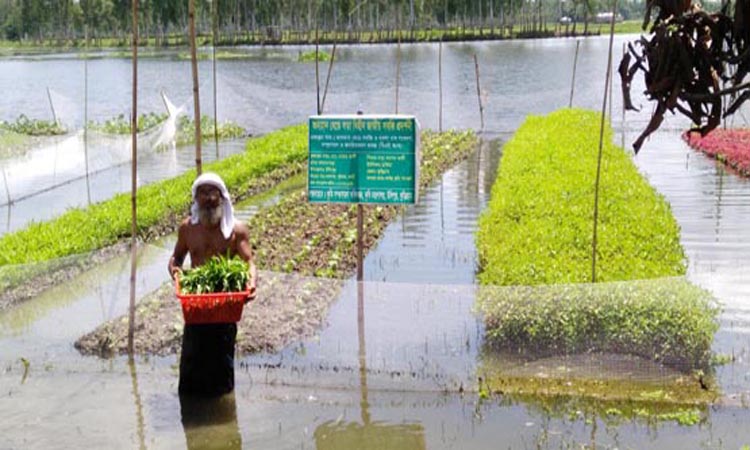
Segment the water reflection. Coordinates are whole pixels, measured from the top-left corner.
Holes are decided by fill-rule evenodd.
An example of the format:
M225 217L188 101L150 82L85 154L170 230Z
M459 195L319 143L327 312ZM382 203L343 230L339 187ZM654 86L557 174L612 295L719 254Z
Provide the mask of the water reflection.
M181 420L188 449L242 449L242 438L238 426L235 393L232 392L219 397L205 397L185 395L179 395L180 402Z
M316 428L314 435L317 450L380 449L409 450L422 449L426 448L423 425L416 423L394 424L382 421L372 421L370 411L370 404L368 400L365 329L364 294L364 282L357 282L357 319L361 423L356 422L330 421L325 422Z

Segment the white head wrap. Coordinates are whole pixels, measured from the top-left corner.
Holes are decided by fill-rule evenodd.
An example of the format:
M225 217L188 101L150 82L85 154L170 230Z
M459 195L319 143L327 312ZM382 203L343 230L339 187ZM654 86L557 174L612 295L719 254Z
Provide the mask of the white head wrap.
M221 231L225 239L229 239L234 228L234 215L232 203L227 189L222 179L216 173L204 173L195 180L192 185L192 196L193 202L191 208L191 223L196 225L199 221L199 216L198 212L199 208L196 199L196 195L198 187L204 185L208 185L213 186L219 189L223 198L223 213L220 225Z

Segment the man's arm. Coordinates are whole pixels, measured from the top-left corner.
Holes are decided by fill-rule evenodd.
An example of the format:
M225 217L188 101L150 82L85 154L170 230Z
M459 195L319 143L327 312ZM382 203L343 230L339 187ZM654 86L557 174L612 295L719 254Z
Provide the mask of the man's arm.
M257 284L257 269L254 263L252 249L249 242L249 231L246 225L239 222L235 227L235 233L237 241L237 254L250 265L248 273L250 278L249 285L250 293L247 300L251 301L255 299L257 294L256 290Z
M174 279L177 272L182 272L182 265L188 252L187 240L186 235L187 231L186 227L187 223L183 221L178 230L178 238L172 255L170 258L168 265L168 270L172 279Z

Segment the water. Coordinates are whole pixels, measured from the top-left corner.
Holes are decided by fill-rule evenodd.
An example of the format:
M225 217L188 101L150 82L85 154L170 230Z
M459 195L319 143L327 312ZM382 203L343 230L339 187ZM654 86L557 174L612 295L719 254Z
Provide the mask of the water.
M175 448L209 439L225 439L252 448L339 448L359 439L374 444L376 435L393 448L550 448L590 446L628 448L738 448L750 442L746 429L750 416L743 403L750 395L750 313L747 241L750 200L747 183L686 147L675 134L685 123L671 117L634 160L640 169L668 200L682 229L682 241L690 260L689 279L713 291L724 305L715 351L735 356L735 362L719 369L717 376L723 392L722 404L703 411L704 422L687 428L673 423L615 422L549 411L535 399L480 401L476 392L476 368L484 329L472 312L476 258L473 241L477 213L485 206L500 158L502 143L527 113L542 113L567 105L575 40L529 41L444 45L444 127L478 127L472 54L478 52L486 97L487 136L501 138L449 172L387 229L383 238L366 259L361 308L356 283L347 284L318 336L274 354L240 358L237 363L237 390L218 407L223 422L210 428L181 424L175 357L138 359L133 367L122 358L106 361L77 356L71 342L103 321L124 313L128 304L127 256L103 265L0 315L0 408L3 418L0 448L95 447L132 448ZM301 120L314 111L313 66L293 62L294 47L251 60L220 62L220 112L260 132ZM394 70L395 47L355 46L341 49L326 105L327 112L389 111L394 107L392 80L365 80L361 74ZM400 112L415 112L423 126L437 128L437 44L404 46ZM600 108L606 39L589 39L582 43L575 105ZM173 237L145 246L139 260L138 295L146 294L166 280L166 263ZM99 59L91 65L126 74L102 81L109 100L89 110L102 118L127 105L128 62ZM189 90L187 63L165 59L145 61L141 68L152 81L178 91ZM615 103L614 126L625 133L616 137L628 144L645 125L646 113L629 115L624 125ZM68 69L82 63L72 57L36 61L17 59L0 61L0 65L45 66ZM28 68L22 77L41 79L52 77ZM241 212L244 219L257 208L251 204ZM14 106L16 91L4 90ZM31 362L26 377L21 357ZM8 72L0 69L0 80L8 80Z

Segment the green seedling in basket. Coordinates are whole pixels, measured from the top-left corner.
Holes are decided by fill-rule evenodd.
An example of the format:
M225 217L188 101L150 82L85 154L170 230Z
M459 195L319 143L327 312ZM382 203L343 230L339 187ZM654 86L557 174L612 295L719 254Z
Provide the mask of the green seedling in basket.
M222 292L238 292L245 291L249 282L248 263L236 256L232 258L221 256L215 256L199 267L184 272L180 277L180 287L183 293L188 294L200 294Z

